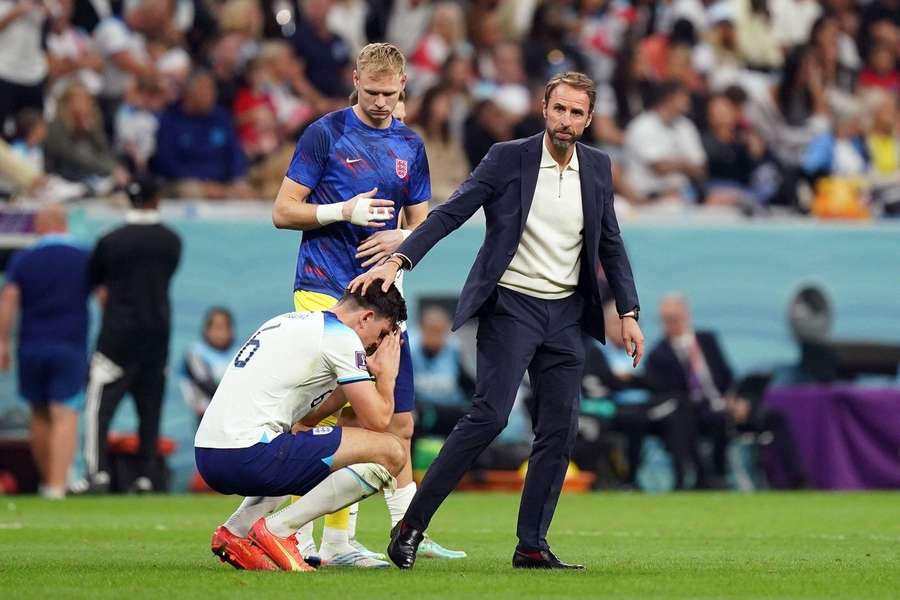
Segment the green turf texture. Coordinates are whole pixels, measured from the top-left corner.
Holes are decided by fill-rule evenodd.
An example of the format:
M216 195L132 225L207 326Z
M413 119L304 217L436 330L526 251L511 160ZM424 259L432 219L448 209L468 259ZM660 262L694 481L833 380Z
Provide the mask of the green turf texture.
M510 566L519 498L503 494L455 494L443 505L429 532L447 547L466 549L470 558L454 561L420 560L412 572L323 569L313 574L238 572L209 553L210 534L236 505L235 497L199 496L76 498L56 503L29 497L0 497L0 598L192 598L211 600L234 597L314 599L391 598L397 599L464 598L627 598L640 599L665 598L845 598L854 600L900 598L900 493L825 494L821 493L769 494L688 493L667 495L601 494L563 496L548 538L561 559L586 563L587 572L514 572ZM383 549L389 523L383 500L377 497L362 503L358 537L373 549Z

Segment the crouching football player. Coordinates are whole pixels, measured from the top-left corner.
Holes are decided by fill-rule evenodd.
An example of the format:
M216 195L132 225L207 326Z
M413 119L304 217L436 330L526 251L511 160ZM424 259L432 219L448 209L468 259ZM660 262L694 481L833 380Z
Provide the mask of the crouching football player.
M330 311L283 314L264 323L233 358L202 420L194 440L197 468L209 486L221 493L246 496L237 510L213 535L212 552L238 569L252 569L312 571L298 549L294 532L312 519L348 506L385 488L390 489L406 458L400 440L385 431L394 412L394 387L398 369L400 346L398 323L407 319L405 303L395 286L384 292L372 285L365 295L346 293ZM292 424L314 424L349 402L357 416L359 427L319 427L292 433ZM303 495L299 501L273 513L291 495Z

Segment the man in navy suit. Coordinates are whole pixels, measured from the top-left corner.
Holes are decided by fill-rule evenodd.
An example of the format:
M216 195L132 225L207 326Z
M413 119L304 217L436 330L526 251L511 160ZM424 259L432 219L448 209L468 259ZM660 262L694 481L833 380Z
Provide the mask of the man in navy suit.
M577 141L591 120L595 96L594 83L583 74L570 72L553 77L546 86L544 101L545 132L533 137L496 144L446 204L437 207L385 262L353 280L351 289L365 288L378 279L386 290L400 269L412 269L437 242L484 208L487 224L486 238L461 293L453 329L478 316L476 392L471 412L460 420L427 473L402 521L394 528L388 554L399 568L413 567L417 548L435 511L480 454L504 428L526 369L536 398L533 445L520 506L513 566L528 568L584 568L561 562L550 550L546 536L558 500L576 434L579 388L584 357L582 331L604 342L604 319L597 277L599 260L615 297L627 350L637 366L643 352L643 338L638 324L639 300L615 215L609 157Z

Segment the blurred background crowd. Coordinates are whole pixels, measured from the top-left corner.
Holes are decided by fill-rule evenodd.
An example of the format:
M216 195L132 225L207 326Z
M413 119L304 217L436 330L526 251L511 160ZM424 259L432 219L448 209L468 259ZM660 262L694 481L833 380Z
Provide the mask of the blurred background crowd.
M410 59L406 119L424 138L430 160L435 203L446 199L493 143L539 132L542 127L540 107L544 84L555 73L574 69L593 76L600 93L585 141L607 150L614 159L616 189L621 211L686 203L735 207L748 215L781 210L845 217L893 214L900 205L897 92L900 88L900 4L895 0L853 2L846 0L672 0L662 2L607 0L1 0L0 9L0 118L6 143L0 151L0 173L6 180L6 192L54 197L104 196L145 170L167 180L167 197L270 200L277 190L299 133L319 115L347 105L354 55L366 42L386 40L398 45Z
M269 211L301 132L319 116L348 105L355 55L368 41L391 41L409 58L404 120L425 139L435 205L445 201L494 143L541 132L544 85L553 74L574 69L591 75L599 90L592 122L583 139L612 156L616 203L639 284L648 352L642 370L633 371L618 339L618 318L609 306L607 347L589 343L571 485L583 488L831 488L900 487L898 409L898 235L889 218L900 212L900 0L666 0L0 0L0 199L0 258L40 236L71 234L84 246L122 217L115 198L151 177L165 201L163 215L185 243L185 254L172 283L172 332L159 458L155 479L137 490L204 488L201 480L190 483L192 433L231 357L254 325L288 309L297 239L272 230ZM452 235L407 282L417 405L414 466L424 469L472 400L475 331L467 327L451 335L449 315L483 231L477 222ZM27 443L28 412L15 403L14 377L0 377L0 491L38 489ZM480 461L468 484L502 490L528 455L530 391L525 380L507 428ZM115 490L134 490L136 439L110 437ZM16 314L0 311L2 357L0 367L9 369ZM868 220L867 227L824 226L808 216ZM81 290L80 339L88 335L87 290ZM68 465L76 443L71 421L65 433ZM113 431L132 428L134 413L113 421ZM21 261L3 280L23 285ZM734 226L733 217L757 217L753 224ZM44 204L70 201L66 211Z

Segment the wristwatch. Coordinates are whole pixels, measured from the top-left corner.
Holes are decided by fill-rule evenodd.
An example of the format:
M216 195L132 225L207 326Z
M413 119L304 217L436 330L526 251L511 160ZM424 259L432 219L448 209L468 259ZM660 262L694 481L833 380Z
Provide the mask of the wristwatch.
M393 253L385 259L385 262L395 259L400 262L398 264L399 269L404 270L408 270L411 265L411 261L407 257L402 254L397 253Z
M639 319L640 308L637 306L630 311L620 315L620 319L625 319L623 318L629 317L634 318L637 323Z

